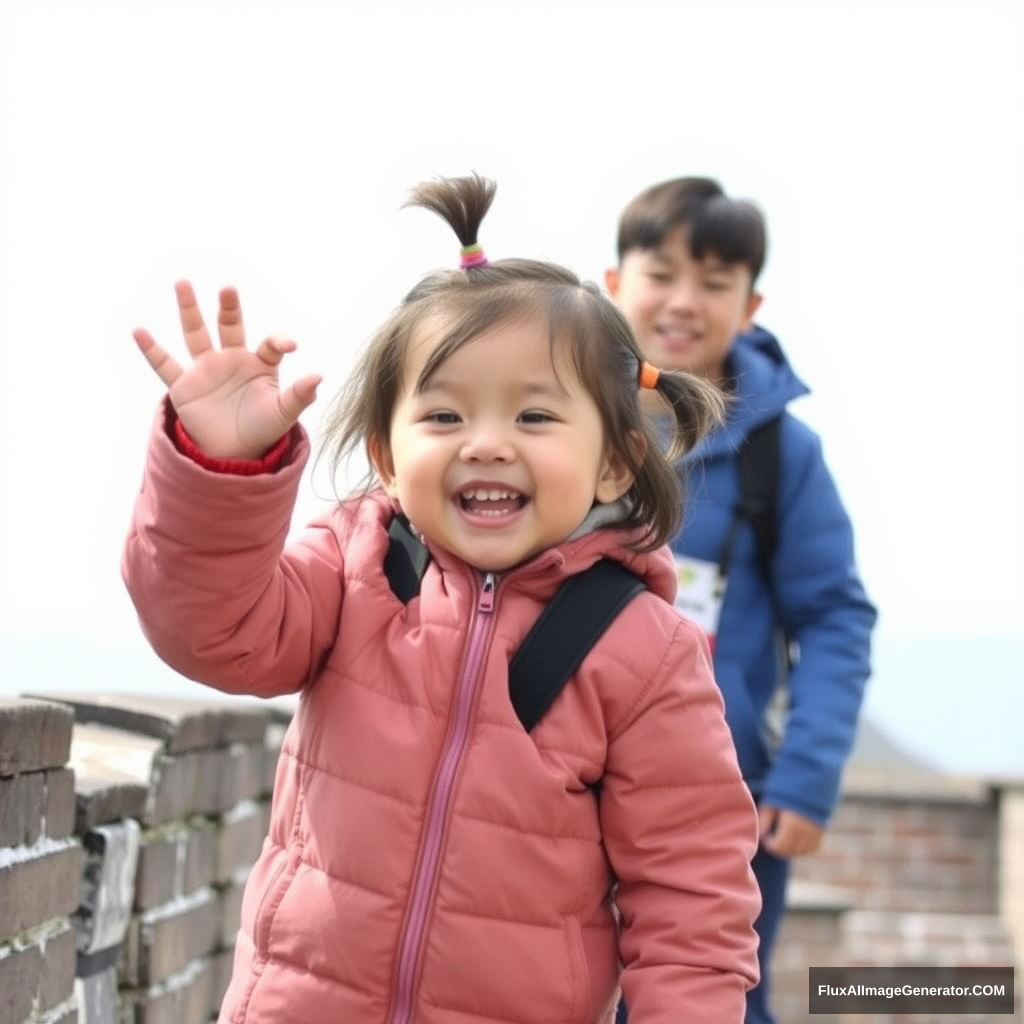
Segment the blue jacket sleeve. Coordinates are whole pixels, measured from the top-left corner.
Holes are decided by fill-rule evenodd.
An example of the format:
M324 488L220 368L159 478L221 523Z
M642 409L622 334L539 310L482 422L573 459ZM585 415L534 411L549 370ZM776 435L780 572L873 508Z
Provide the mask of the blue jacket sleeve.
M852 525L824 459L818 435L788 415L783 422L777 549L772 563L773 589L781 617L796 648L796 660L789 677L789 705L782 742L760 796L765 804L797 812L824 825L837 803L843 767L853 743L857 721L870 668L870 640L877 613L867 597L855 565Z

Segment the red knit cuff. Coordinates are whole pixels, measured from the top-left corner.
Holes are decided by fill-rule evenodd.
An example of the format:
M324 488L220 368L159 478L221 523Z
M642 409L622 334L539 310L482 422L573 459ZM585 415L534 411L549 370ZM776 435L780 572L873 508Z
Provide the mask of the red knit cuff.
M185 430L179 418L175 417L173 421L173 439L179 451L204 468L214 472L246 476L272 472L279 468L290 450L290 432L279 439L271 449L258 459L231 459L211 457L200 449Z

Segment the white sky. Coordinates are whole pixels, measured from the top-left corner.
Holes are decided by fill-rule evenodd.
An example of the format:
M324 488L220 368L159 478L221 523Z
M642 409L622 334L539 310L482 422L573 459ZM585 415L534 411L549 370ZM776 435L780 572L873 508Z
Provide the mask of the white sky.
M815 394L794 409L823 433L828 458L856 522L861 569L882 615L869 709L918 750L955 767L1024 770L1024 686L1021 413L1022 331L1017 303L1024 274L1024 4L1010 0L738 2L373 3L231 2L0 0L0 422L7 456L0 513L0 693L35 686L159 687L171 679L145 648L118 574L118 561L159 383L136 353L129 332L141 323L172 348L179 343L172 282L190 276L211 316L221 284L238 285L252 335L286 330L301 344L284 373L324 372L321 400L305 418L311 431L366 337L422 273L457 259L449 229L427 212L398 208L422 178L479 170L500 185L482 240L491 254L557 259L596 281L613 258L617 213L639 188L675 174L709 174L764 207L772 236L760 322L774 330ZM317 509L312 481L303 490L297 521Z

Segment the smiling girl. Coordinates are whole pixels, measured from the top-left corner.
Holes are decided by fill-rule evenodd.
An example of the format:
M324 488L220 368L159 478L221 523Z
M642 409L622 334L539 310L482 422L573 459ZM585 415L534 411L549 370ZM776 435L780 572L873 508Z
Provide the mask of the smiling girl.
M487 261L476 239L495 187L474 177L430 182L413 192L413 202L444 216L462 242L461 267L425 276L376 334L330 416L330 451L335 463L364 446L374 470L369 484L286 544L296 490L311 447L297 418L316 399L316 376L278 388L278 365L295 343L275 337L247 349L236 292L222 290L215 348L187 282L176 287L190 365L183 367L142 329L134 336L169 392L157 418L123 564L124 577L154 650L178 671L223 691L261 696L301 693L279 760L269 836L247 883L233 976L219 1016L222 1024L503 1022L589 1024L611 1020L621 983L635 1024L743 1021L745 991L757 978L754 920L760 903L749 866L757 835L754 807L740 777L702 632L674 611L675 569L664 545L682 518L682 496L670 459L693 446L721 415L721 398L710 384L645 364L626 322L608 298L561 267L529 260ZM647 584L606 630L540 722L527 732L509 698L509 660L562 582L602 559L618 561ZM408 527L423 557L418 592L405 602L393 592L385 567L395 519ZM667 452L641 413L639 389L656 388L676 412Z

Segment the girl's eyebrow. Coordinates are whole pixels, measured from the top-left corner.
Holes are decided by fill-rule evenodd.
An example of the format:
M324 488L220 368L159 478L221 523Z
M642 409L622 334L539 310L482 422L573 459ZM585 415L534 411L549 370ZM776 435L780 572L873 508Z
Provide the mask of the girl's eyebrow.
M568 397L569 393L557 379L547 380L523 380L519 389L524 397L543 397L564 399ZM420 396L438 392L448 394L456 394L473 385L463 386L437 375L433 375L417 392Z

